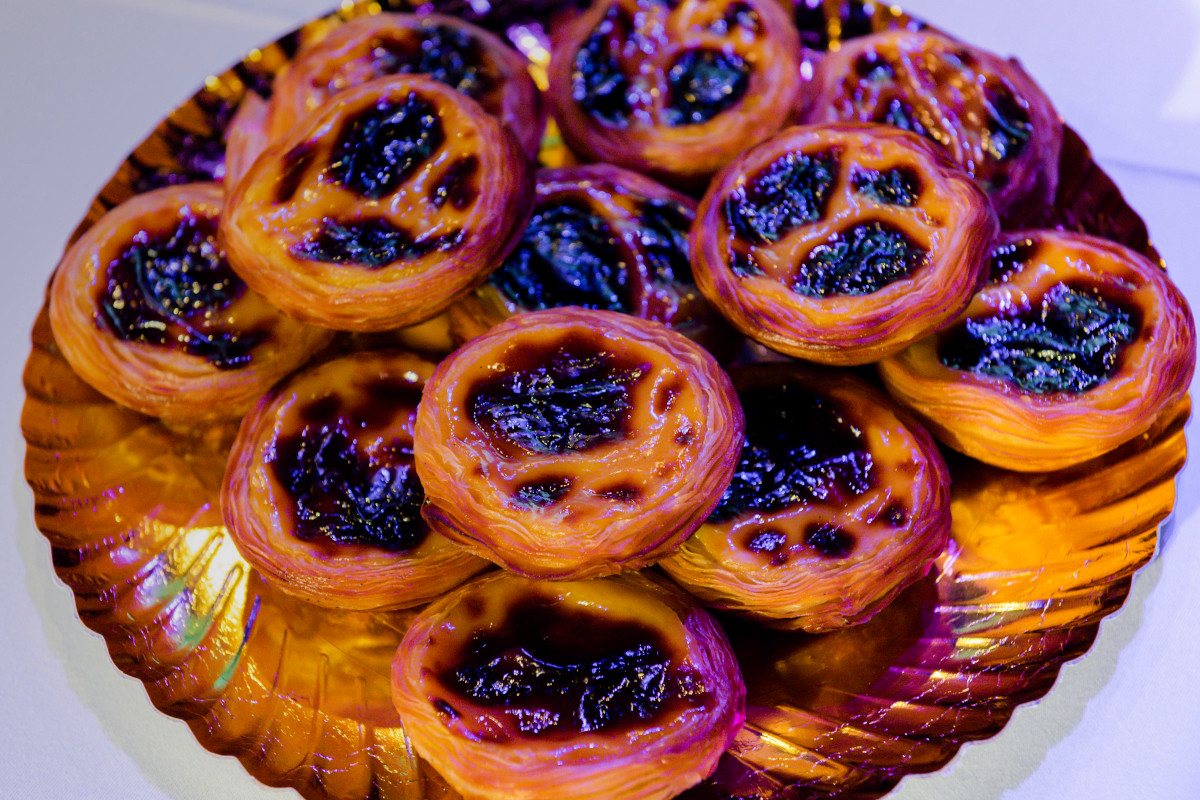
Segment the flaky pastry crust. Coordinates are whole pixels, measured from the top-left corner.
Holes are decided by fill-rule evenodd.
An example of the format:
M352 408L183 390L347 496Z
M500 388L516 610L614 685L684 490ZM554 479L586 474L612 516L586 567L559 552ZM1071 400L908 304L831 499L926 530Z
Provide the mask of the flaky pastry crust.
M621 314L568 307L518 315L464 346L442 363L430 381L418 415L415 458L427 498L425 516L435 528L475 553L525 575L564 579L604 575L648 565L683 541L706 517L729 481L742 442L743 418L727 376L703 348L661 325Z
M719 626L684 594L637 573L584 582L540 582L503 572L472 582L428 607L414 620L396 654L392 675L393 698L412 744L465 799L530 800L550 797L574 800L666 800L707 777L744 722L744 691L738 664ZM523 602L525 609L535 603L540 615L574 614L580 619L639 628L663 644L669 657L668 674L688 676L690 699L671 702L647 719L586 731L551 731L539 733L526 724L524 730L500 707L483 703L448 684L472 643L502 625L511 609ZM534 640L523 643L533 656L540 643ZM649 685L659 673L645 672L640 678ZM576 631L577 638L588 638L588 631Z
M1065 468L1110 451L1147 430L1165 409L1184 395L1191 380L1196 358L1195 325L1186 299L1161 268L1131 249L1099 237L1059 231L1026 231L1008 235L993 257L993 276L954 325L879 363L880 376L894 397L917 413L940 441L976 459L1017 471L1049 471ZM947 366L943 354L961 334L968 321L1002 319L1036 308L1062 285L1099 297L1130 314L1130 341L1119 348L1113 372L1087 391L1032 392L1005 378Z

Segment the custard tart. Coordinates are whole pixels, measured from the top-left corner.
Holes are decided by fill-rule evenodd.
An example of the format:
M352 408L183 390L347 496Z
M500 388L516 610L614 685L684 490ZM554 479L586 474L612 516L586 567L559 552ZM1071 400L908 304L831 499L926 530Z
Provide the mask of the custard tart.
M961 452L997 466L1020 471L1055 471L1103 454L1146 431L1164 410L1184 396L1193 374L1196 352L1194 320L1185 298L1160 267L1142 255L1119 244L1085 234L1055 231L1027 231L1009 235L990 256L990 280L953 325L879 364L880 375L894 397L917 412L939 440Z
M232 190L220 231L234 269L249 284L286 313L311 323L341 330L376 331L413 325L435 316L480 281L503 259L528 220L533 188L530 164L512 135L474 101L427 77L396 76L377 79L339 93L284 139L269 146Z
M413 467L412 438L417 405L434 365L406 352L357 352L302 371L273 389L243 421L229 459L222 490L222 511L238 552L270 583L285 592L319 605L349 609L399 608L427 603L489 566L429 529L420 514L424 491Z
M418 614L396 652L392 675L393 699L412 744L464 798L504 800L667 800L708 776L743 724L745 691L737 662L720 627L685 594L638 573L587 581L544 583L503 572L473 581Z
M428 384L418 415L415 441L416 468L426 491L425 515L433 527L474 553L528 576L563 579L599 576L646 566L685 540L708 515L729 482L742 443L743 417L728 378L707 351L663 325L612 312L567 307L517 315L459 349L440 365Z
M67 250L53 278L49 298L50 318L56 342L70 365L84 380L113 401L146 414L184 423L242 416L275 381L300 366L329 341L329 333L286 317L250 289L232 269L217 239L218 223L224 204L220 184L197 183L160 188L131 198L102 217Z
M770 136L787 122L799 88L800 52L796 30L777 0L682 0L602 0L556 34L552 43L548 93L552 112L568 146L585 159L615 164L645 172L672 186L696 188L743 149Z
M950 527L950 477L941 456L929 435L879 391L847 372L779 363L742 366L731 373L747 420L745 443L731 484L711 516L689 540L658 563L676 581L711 607L731 611L774 627L819 632L864 622L893 600L900 591L925 576L948 542Z
M741 155L714 179L701 203L691 235L695 280L703 293L739 331L773 349L791 356L837 365L867 364L931 333L962 311L980 284L999 225L986 195L937 147L915 135L886 126L844 123L792 127Z
M537 173L533 214L517 246L481 287L450 308L451 333L461 342L475 337L516 313L570 305L625 313L665 324L713 350L730 350L737 338L699 292L692 279L688 234L695 217L695 201L640 174L608 164L543 169Z
M1014 59L1006 59L931 31L894 30L853 39L827 55L817 68L812 87L805 92L803 121L810 122L857 121L892 125L936 141L986 190L1006 228L1030 223L1055 197L1063 132L1060 118L1045 94Z
M272 138L284 138L308 116L337 93L377 78L405 74L425 75L471 98L512 131L530 158L536 157L547 119L544 101L529 72L526 58L494 34L455 17L438 14L381 13L349 20L318 41L307 42L273 84L269 129Z

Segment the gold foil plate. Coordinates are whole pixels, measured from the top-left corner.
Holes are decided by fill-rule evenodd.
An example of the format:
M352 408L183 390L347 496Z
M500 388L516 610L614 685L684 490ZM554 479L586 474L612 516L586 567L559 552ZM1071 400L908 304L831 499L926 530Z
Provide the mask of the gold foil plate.
M458 797L412 750L390 702L389 662L413 612L347 613L311 606L273 590L241 559L226 533L219 510L219 488L234 424L197 431L173 429L110 402L82 382L60 356L42 309L25 373L26 477L34 492L36 524L52 546L54 570L74 592L81 622L104 636L116 667L142 681L157 709L185 720L206 749L236 757L261 783L293 787L309 799L384 800ZM938 770L964 743L996 735L1017 706L1046 694L1063 664L1089 650L1102 619L1122 607L1134 575L1155 553L1157 528L1174 507L1174 479L1185 459L1183 428L1191 406L1186 399L1167 412L1148 433L1101 459L1050 476L1013 474L948 453L953 480L953 540L929 575L866 625L823 635L778 632L722 617L744 669L748 693L748 722L712 778L685 795L692 800L881 796L908 773ZM125 198L158 185L220 175L224 128L245 91L265 92L302 40L353 16L412 8L397 2L348 5L289 34L207 82L137 147L95 199L76 235ZM1157 259L1143 224L1074 133L1067 131L1058 203L1043 223L1112 237ZM543 70L548 57L546 29L571 9L567 3L445 2L436 6L504 33ZM891 6L824 0L820 23L804 34L811 46L836 46L842 35L918 23ZM542 154L546 164L570 159L551 129Z

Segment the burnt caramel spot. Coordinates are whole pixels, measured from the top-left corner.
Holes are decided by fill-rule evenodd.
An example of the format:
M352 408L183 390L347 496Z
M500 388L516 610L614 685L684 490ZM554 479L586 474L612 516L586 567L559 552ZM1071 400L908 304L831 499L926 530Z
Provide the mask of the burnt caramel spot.
M875 51L866 51L855 60L854 69L859 78L874 83L879 83L892 80L896 77L896 70L887 59Z
M759 17L756 11L745 2L734 2L727 7L725 13L709 27L710 31L719 35L725 35L737 28L752 32L758 32L761 26Z
M365 431L385 424L404 409L415 409L421 392L404 381L386 380L372 386L364 402L349 407L324 397L298 409L298 418L305 423L298 433L280 437L266 461L295 506L294 536L304 541L372 546L394 552L407 552L419 546L429 531L419 512L425 496L413 465L411 439L406 434L378 445L358 438Z
M378 200L392 193L410 178L445 142L445 134L436 107L411 91L402 102L382 98L374 105L347 120L331 153L328 174L342 185L366 198Z
M791 0L794 21L799 31L802 45L821 52L828 51L833 40L830 34L831 29L836 31L836 41L842 42L874 33L873 19L878 12L875 3L862 0L840 0L832 5L836 11L835 18L829 14L830 4L824 0Z
M488 434L502 451L516 450L533 455L584 452L605 443L620 441L629 436L628 423L633 386L649 371L649 366L605 350L600 340L573 332L555 343L521 348L512 355L499 373L478 382L470 391L465 403L472 422Z
M448 690L507 719L520 734L530 737L627 730L688 708L703 705L711 697L698 674L675 661L662 634L637 622L613 620L592 610L566 607L532 592L514 603L502 621L474 634L437 678Z
M440 208L449 202L452 207L458 210L465 210L478 196L479 190L476 184L476 178L480 166L478 157L472 154L456 161L448 168L440 181L431 188L429 196L431 201L436 208Z
M121 340L177 349L204 359L218 369L238 368L250 364L253 349L267 337L266 330L232 330L222 323L222 312L246 292L245 283L232 271L217 243L215 219L186 215L172 232L160 234L139 230L122 254L108 265L107 280L98 299L97 324Z
M275 203L279 205L284 204L292 200L299 188L305 174L314 162L315 152L311 142L306 142L292 148L283 156L281 173L275 188Z
M656 414L660 416L666 413L673 406L675 401L684 387L683 379L676 377L669 382L660 386L656 393L654 403L654 410Z
M419 258L434 252L449 251L460 245L465 237L461 229L433 236L414 237L406 231L395 227L386 218L367 219L351 223L343 223L326 217L317 232L309 238L296 243L291 248L291 253L297 258L328 263L357 265L372 268L383 268L398 261Z
M825 558L844 558L851 554L856 544L854 536L835 526L824 524L812 527L807 533L805 539L805 544L819 555Z
M787 535L779 530L768 528L754 531L746 543L746 550L771 557L771 564L781 566L787 562Z
M791 287L797 294L822 298L837 295L857 296L873 293L896 281L907 277L925 262L926 254L902 232L883 223L874 222L856 225L845 234L833 233L825 242L814 247L801 264Z
M619 484L596 491L597 495L606 499L624 503L634 502L638 500L642 497L642 490L638 487L628 484Z
M587 114L608 125L621 128L627 127L632 110L629 94L630 84L618 60L623 41L629 34L630 22L620 8L614 5L576 54L572 72L572 97Z
M880 171L864 169L857 170L853 176L852 183L855 192L866 197L875 203L905 207L912 207L919 198L921 191L921 180L914 170L906 168L897 168Z
M628 278L628 267L617 246L616 237L607 222L576 201L566 201L553 204L535 211L519 243L500 268L490 275L489 282L508 298L526 309L535 310L569 305L628 313L634 306Z
M724 210L730 229L739 237L753 244L759 245L775 242L791 231L824 216L828 196L836 178L838 157L834 153L810 154L787 153L750 181L734 190L725 201Z
M557 503L569 493L573 487L574 481L568 477L542 479L525 483L516 488L514 495L518 505L530 509L551 507Z
M862 431L853 421L846 418L834 403L798 385L784 383L778 386L755 387L739 393L746 419L745 441L732 481L710 518L713 523L727 522L747 512L771 512L812 503L838 503L863 494L875 483L873 459L865 447Z
M908 520L908 515L904 506L897 502L888 505L882 512L881 517L885 523L894 528L898 528L907 524Z
M1032 136L1032 123L1027 110L1021 106L1007 87L1003 85L986 90L984 94L984 102L988 112L987 130L989 134L984 138L983 146L990 157L997 162L1003 162L1017 157L1027 146Z
M651 199L642 205L639 219L635 232L635 240L654 278L661 282L693 283L688 240L688 233L694 218L693 212L685 206L677 202L667 200Z
M939 350L940 361L945 366L1003 380L1022 391L1039 395L1057 393L1079 394L1099 386L1115 373L1125 346L1136 337L1140 323L1137 314L1091 288L1061 283L1048 290L1038 305L1010 314L969 319L946 335Z
M749 87L750 68L742 58L734 54L714 50L687 50L677 58L667 73L668 96L663 112L663 120L668 126L675 127L705 123L739 102Z
M450 704L439 698L434 698L432 702L433 707L437 713L446 719L452 721L458 718L458 712Z
M828 31L828 23L824 8L824 0L792 0L793 14L793 19L800 35L801 44L807 48L821 52L828 51L830 41Z
M876 112L874 121L889 125L932 139L937 140L926 129L911 106L899 98L894 98Z
M1006 243L995 248L990 255L988 282L993 283L999 283L1007 280L1010 276L1019 271L1031 260L1037 249L1032 239L1024 239L1019 241Z
M477 100L496 86L496 79L486 70L483 46L479 40L463 29L444 25L425 23L421 29L419 37L406 36L401 39L382 38L374 44L371 54L376 77L397 74L420 74L446 85Z

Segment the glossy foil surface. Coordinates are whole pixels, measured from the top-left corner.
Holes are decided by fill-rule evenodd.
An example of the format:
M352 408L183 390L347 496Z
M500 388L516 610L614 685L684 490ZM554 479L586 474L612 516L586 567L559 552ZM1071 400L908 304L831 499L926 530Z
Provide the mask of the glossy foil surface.
M22 423L37 524L52 546L54 572L74 591L80 620L104 637L116 667L144 682L150 701L165 713L185 720L205 748L236 757L263 784L293 787L309 798L412 800L457 796L409 746L390 698L390 662L413 612L347 612L318 608L271 589L235 552L216 507L233 425L217 425L187 436L112 403L85 385L62 359L43 314L34 329ZM953 541L928 576L864 626L819 636L774 632L722 618L747 683L748 721L711 779L686 795L691 800L743 798L878 797L908 773L938 770L967 742L988 738L1001 730L1016 707L1048 692L1063 664L1088 652L1102 619L1124 603L1132 576L1155 552L1157 526L1174 507L1174 477L1184 462L1187 400L1168 409L1144 436L1095 461L1054 475L1017 475L951 457ZM262 86L288 61L297 37L288 35L226 72L165 119L100 191L82 228L129 196L169 182L212 178L222 130L247 87ZM1044 221L1113 238L1155 258L1143 224L1072 132L1066 134L1058 200ZM466 2L438 6L500 31L523 19L518 14L549 13L555 3L495 3L496 15L480 18ZM809 40L836 40L842 28L810 14ZM369 13L364 3L343 13ZM328 27L342 16L310 23Z

